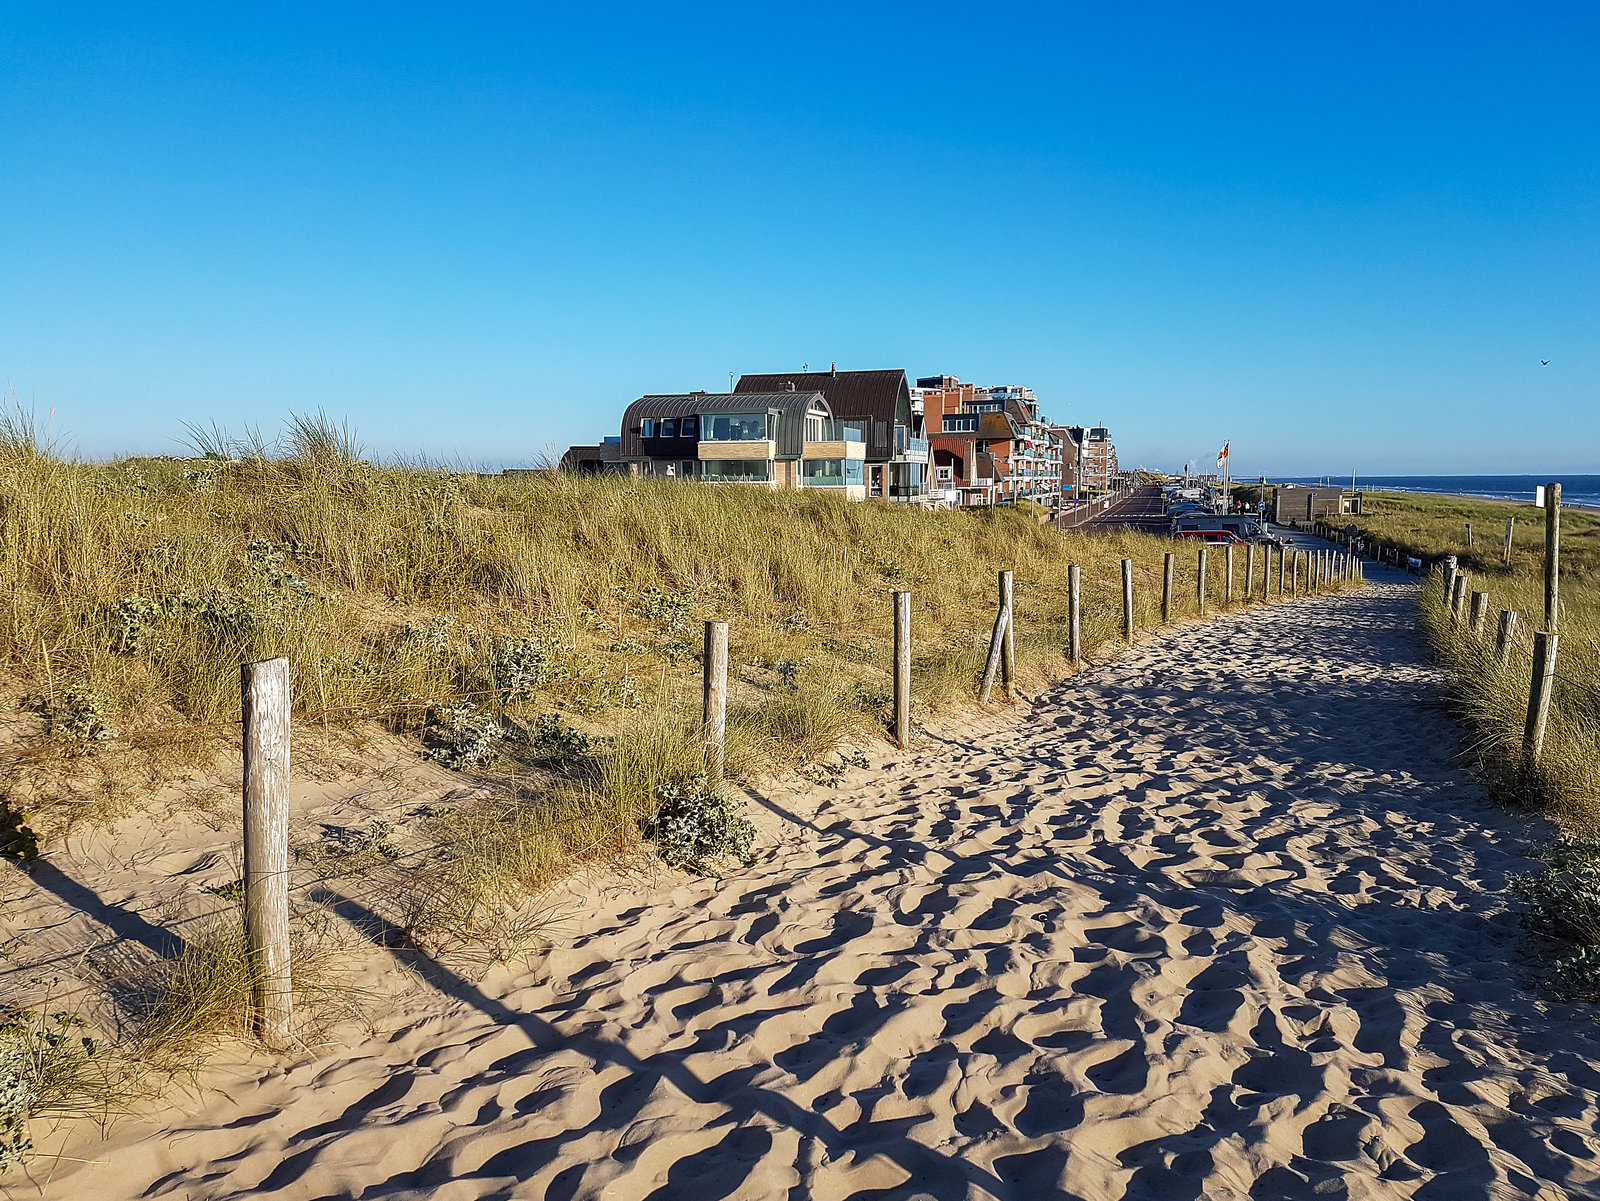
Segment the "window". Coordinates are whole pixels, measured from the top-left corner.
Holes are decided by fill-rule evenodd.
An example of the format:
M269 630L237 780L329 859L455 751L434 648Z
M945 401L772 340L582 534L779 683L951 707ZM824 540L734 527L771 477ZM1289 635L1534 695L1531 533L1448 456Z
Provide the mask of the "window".
M681 464L681 475L683 478L690 479L694 478L695 472L695 461L683 461Z
M805 440L813 442L823 441L824 437L824 428L825 420L822 415L808 413L806 419L806 427Z
M661 423L660 436L664 438L671 438L675 436L675 423L674 419L664 419Z
M850 486L860 486L865 484L865 463L858 459L809 459L802 462L801 487Z
M944 433L969 432L977 432L979 418L975 415L946 415L943 419L943 429Z
M709 482L765 482L771 479L771 462L764 460L704 460L701 465L703 478Z
M681 436L687 438L695 438L697 435L697 416L687 416L681 419L680 432Z
M768 415L764 413L749 413L745 414L722 414L706 416L704 438L710 441L734 441L763 440L768 438Z
M990 448L990 440L977 440L975 446L977 453L987 453Z
M641 423L640 432L642 438L651 438L655 437L656 423L653 419L644 419Z
M840 459L808 459L803 461L802 470L802 487L840 486L844 484L843 465L845 461Z

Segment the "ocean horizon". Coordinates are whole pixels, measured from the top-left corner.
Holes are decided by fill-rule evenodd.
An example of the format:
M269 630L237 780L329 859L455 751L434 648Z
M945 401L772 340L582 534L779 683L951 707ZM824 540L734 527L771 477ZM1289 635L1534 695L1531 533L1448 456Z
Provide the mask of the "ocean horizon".
M1552 481L1562 483L1562 504L1588 508L1600 508L1600 474L1568 474L1552 473L1547 475L1388 475L1356 476L1356 488L1378 491L1413 492L1484 499L1505 500L1534 504L1535 488ZM1270 477L1268 482L1349 486L1350 476L1334 474L1317 477ZM1247 483L1251 481L1242 479L1236 482Z

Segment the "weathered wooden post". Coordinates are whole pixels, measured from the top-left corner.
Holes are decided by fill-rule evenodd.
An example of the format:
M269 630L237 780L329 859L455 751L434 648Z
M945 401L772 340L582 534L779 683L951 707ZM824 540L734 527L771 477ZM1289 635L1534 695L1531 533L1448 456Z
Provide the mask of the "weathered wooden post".
M1473 591L1471 599L1469 627L1474 637L1481 641L1484 635L1489 598L1489 593L1480 591Z
M1164 625L1170 621L1174 587L1175 553L1169 552L1164 554L1163 569L1163 582L1161 604L1161 620Z
M243 744L243 827L246 942L253 966L253 1027L269 1046L284 1047L291 1035L293 1004L288 886L289 854L290 719L292 696L289 659L277 658L241 665Z
M724 768L729 657L729 623L709 620L704 623L703 680L703 724L708 772L713 783L720 781Z
M1469 521L1465 523L1466 531L1466 544L1469 549L1473 547L1473 540L1472 523Z
M1200 617L1205 617L1207 572L1207 548L1203 543L1198 550L1197 579L1196 592L1198 612Z
M1132 644L1134 637L1133 569L1133 560L1124 558L1121 562L1123 603L1123 632L1126 642Z
M1230 542L1225 549L1225 604L1231 606L1234 599L1234 551L1233 546Z
M1497 630L1496 649L1498 659L1502 664L1507 661L1513 642L1517 617L1516 611L1506 610L1500 612Z
M1016 623L1014 608L1013 571L1006 570L999 573L999 602L1007 614L1001 669L1002 679L1008 698L1015 698L1015 667L1014 634Z
M911 744L910 702L910 630L911 592L897 590L894 594L894 715L896 743L901 749L908 749Z
M1071 661L1076 667L1082 664L1081 616L1081 574L1080 567L1074 563L1068 570L1069 613L1069 652Z
M1511 554L1513 543L1514 517L1506 518L1503 546L1503 563L1509 564L1511 560Z
M980 689L980 703L987 704L992 696L993 685L1003 659L1007 632L1011 618L1010 609L1002 602L999 607L997 614Z
M1534 654L1523 746L1523 765L1528 769L1535 767L1542 753L1555 672L1558 643L1558 635L1552 632L1539 632L1534 635Z
M1298 595L1299 585L1300 563L1303 553L1296 551L1293 556L1291 564L1290 585L1289 596L1293 598Z
M1552 481L1545 486L1546 530L1546 550L1544 576L1545 630L1553 635L1557 632L1559 618L1558 597L1561 483Z
M1245 589L1244 598L1247 603L1253 600L1253 578L1255 563L1256 544L1252 542L1247 545L1245 572ZM1230 567L1231 565L1231 552L1230 554Z

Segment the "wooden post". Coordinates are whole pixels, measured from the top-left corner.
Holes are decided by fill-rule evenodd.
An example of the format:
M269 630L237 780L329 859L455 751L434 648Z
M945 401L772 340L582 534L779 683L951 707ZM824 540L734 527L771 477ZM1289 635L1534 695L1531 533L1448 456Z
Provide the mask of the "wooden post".
M1472 523L1469 521L1465 523L1466 529L1466 544L1469 549L1473 547L1473 540Z
M1007 614L1001 669L1002 679L1008 698L1015 698L1015 671L1014 632L1016 624L1013 599L1013 571L1007 570L999 572L999 603Z
M1248 602L1253 600L1253 578L1255 563L1256 544L1252 542L1247 545L1245 572L1245 590L1244 599ZM1230 553L1230 567L1231 565L1231 551Z
M1229 544L1226 548L1225 555L1226 568L1225 573L1225 604L1232 605L1234 597L1234 552L1233 545Z
M894 596L894 716L896 744L903 750L911 746L910 712L910 613L911 593L907 591L895 591Z
M1534 635L1534 654L1523 746L1523 765L1530 769L1537 765L1542 752L1554 679L1559 636L1554 633L1541 632Z
M704 623L703 680L703 724L708 774L714 784L722 779L724 764L729 657L729 623L709 620Z
M1196 590L1198 612L1201 617L1205 617L1207 572L1207 548L1203 543L1198 550L1197 579L1197 592Z
M1469 627L1474 637L1480 640L1484 637L1489 598L1488 592L1474 591L1471 597L1471 603Z
M243 739L243 821L246 944L254 966L253 1027L268 1046L283 1047L290 1038L293 1012L288 885L289 853L290 716L292 700L289 660L284 657L243 664L241 672Z
M1545 617L1545 630L1553 635L1557 632L1559 616L1558 603L1560 503L1561 485L1558 481L1546 484L1546 549L1544 579Z
M997 614L980 689L980 703L987 704L991 697L996 676L1003 658L1007 631L1010 619L1010 610L1002 603Z
M1174 587L1175 553L1168 552L1164 554L1163 573L1163 582L1161 604L1161 620L1163 624L1169 623L1171 616L1171 609Z
M1507 661L1513 642L1517 617L1516 611L1506 610L1500 612L1497 630L1496 649L1498 659L1502 664Z
M1121 560L1123 601L1123 632L1126 642L1132 644L1134 637L1133 570L1132 559Z
M1509 564L1511 560L1511 554L1513 542L1514 522L1514 517L1506 518L1503 548L1503 562Z
M1081 618L1081 574L1080 567L1074 563L1068 570L1069 613L1069 650L1070 658L1075 667L1082 664Z
M1300 563L1303 553L1296 551L1291 562L1290 587L1289 595L1292 599L1298 594L1299 586Z

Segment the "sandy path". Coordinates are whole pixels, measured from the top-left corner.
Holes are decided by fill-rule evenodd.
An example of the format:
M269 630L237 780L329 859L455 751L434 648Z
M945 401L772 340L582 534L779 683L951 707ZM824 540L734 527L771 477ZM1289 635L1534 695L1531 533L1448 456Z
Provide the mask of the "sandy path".
M1173 633L1040 699L1031 720L968 745L928 745L900 772L859 775L790 827L765 859L727 881L690 881L648 904L624 897L584 923L586 932L521 978L485 989L439 974L450 1000L383 1042L301 1061L164 1129L126 1127L93 1153L113 1166L60 1169L50 1194L64 1197L527 1198L1002 1198L1600 1197L1600 1032L1585 1009L1541 1002L1526 988L1533 963L1502 889L1533 826L1492 807L1456 764L1462 736L1443 714L1402 584L1355 595L1263 609Z

